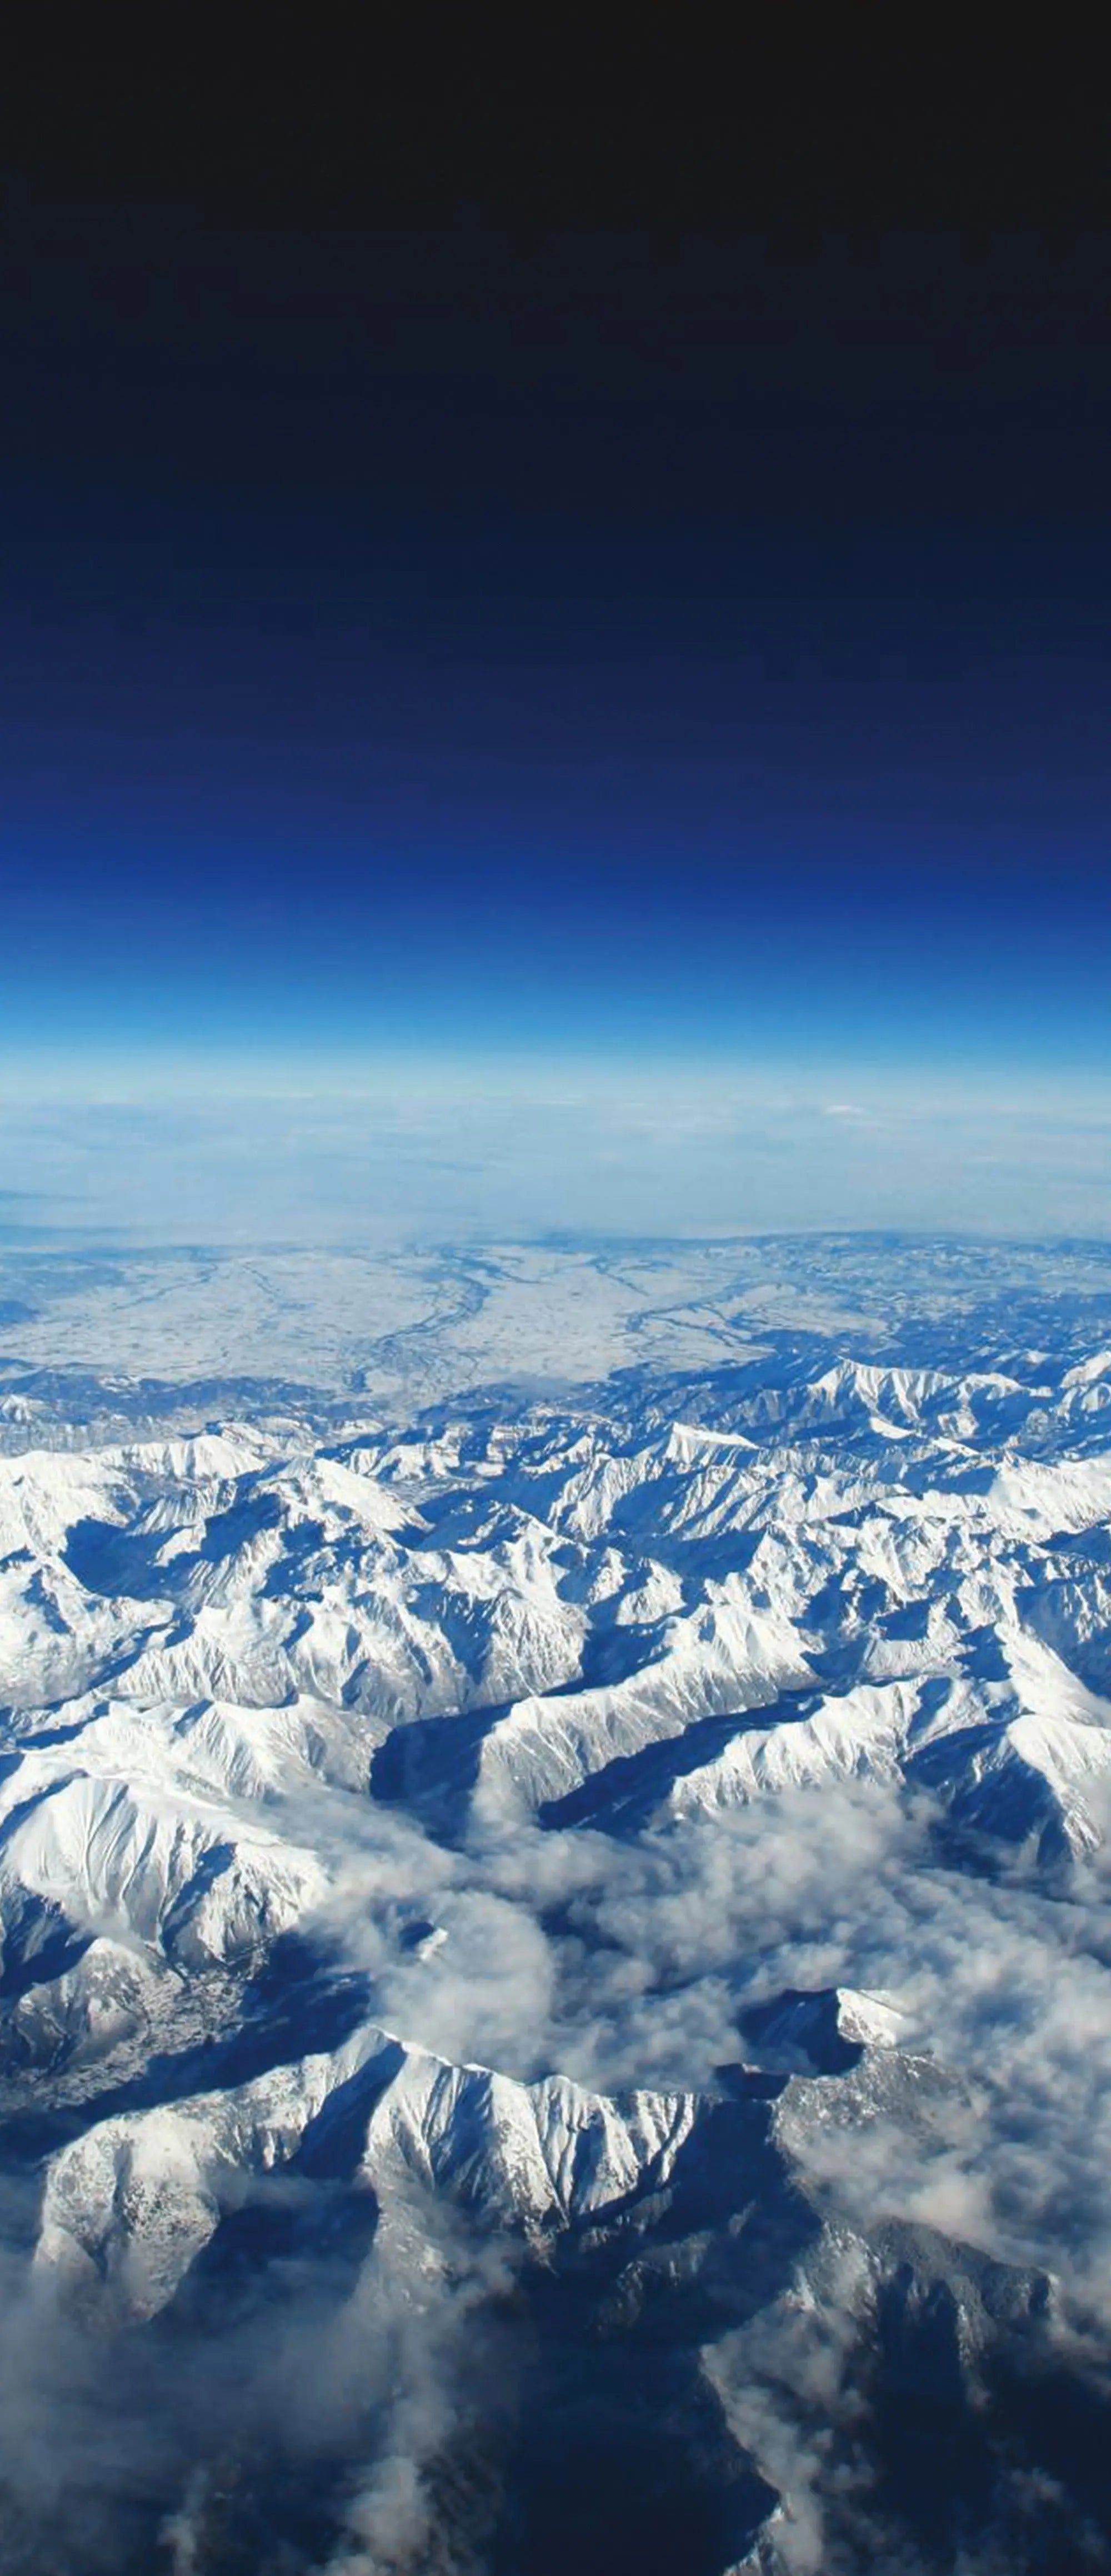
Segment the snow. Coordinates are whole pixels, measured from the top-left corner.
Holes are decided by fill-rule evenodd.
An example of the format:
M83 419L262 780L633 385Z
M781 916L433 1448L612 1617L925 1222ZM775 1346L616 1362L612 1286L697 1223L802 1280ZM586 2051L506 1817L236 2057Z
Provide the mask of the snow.
M413 2182L441 2190L483 2214L534 2231L596 2220L644 2189L664 2189L698 2113L695 2095L635 2092L619 2100L598 2097L560 2076L527 2086L485 2067L452 2065L369 2024L332 2056L312 2056L245 2086L103 2121L53 2157L48 2168L38 2240L38 2261L78 2279L102 2282L135 2313L149 2315L166 2302L236 2196L236 2173L292 2164L310 2131L323 2138L334 2102L349 2121L352 2095L361 2099L359 2168L367 2188L403 2190Z
M0 1458L0 1653L7 1665L12 1755L0 1805L12 1817L0 1865L0 1922L34 1896L93 1931L121 1924L160 1951L187 1936L221 1957L298 1919L319 1898L325 1873L311 1850L313 1789L365 1793L377 1754L415 1796L483 1814L540 1813L588 1793L596 1820L627 1805L678 1819L849 1776L922 1783L990 1833L994 1781L1007 1839L1054 1816L1075 1851L1095 1846L1111 1706L1069 1654L1097 1648L1105 1602L1101 1572L1059 1552L1111 1516L1111 1454L1078 1441L1071 1401L1086 1363L1062 1372L1057 1398L1038 1380L1038 1454L1018 1447L1009 1411L1021 1381L1000 1367L953 1373L845 1358L735 1403L750 1427L672 1416L657 1429L652 1382L620 1423L598 1406L514 1408L430 1426L418 1442L371 1422L326 1439L245 1422L184 1435ZM477 1718L478 1736L450 1727L408 1768L400 1738L410 1724ZM677 1752L689 1730L716 1720L727 1730L698 1760ZM959 1413L977 1473L953 1476L951 1423ZM283 1830L280 1811L295 1796L308 1803L308 1836Z
M1111 1815L1111 1495L1105 1315L1066 1298L1014 1314L974 1294L978 1261L938 1252L924 1321L863 1251L776 1253L740 1246L615 1254L500 1246L488 1258L330 1259L314 1287L301 1255L202 1264L213 1311L196 1308L197 1277L170 1259L142 1299L101 1283L48 1321L58 1353L161 1359L180 1330L176 1391L53 1387L8 1409L0 1468L0 2113L34 2125L40 2281L117 2321L161 2315L231 2219L273 2186L296 2219L325 2177L340 2230L371 2212L408 2262L429 2238L430 2205L519 2248L566 2279L600 2247L625 2298L730 2263L730 2317L745 2315L770 2243L791 2316L826 2315L835 2279L858 2325L894 2277L951 2288L961 2352L995 2331L983 2257L935 2234L920 2178L924 2138L949 2190L948 2144L978 2119L901 1971L849 1956L853 1889L766 1986L727 1928L733 1869L761 1878L764 1835L792 1816L797 1867L865 1793L898 1819L943 1823L958 1912L983 1861L1049 1906L1084 1885ZM546 1983L550 1915L580 1966L622 1902L625 1863L697 1849L717 1855L706 1923L678 1885L656 1957L622 1952L606 2010L656 2034L653 2067L592 2002L560 2021ZM242 1357L252 1333L301 1388L242 1379L199 1418L184 1373ZM684 1984L669 1951L704 1939L698 2076L687 2082ZM1019 1305L1037 1295L1033 1258L1014 1252L1005 1271ZM953 2187L953 2236L979 2224L977 2198ZM752 1361L753 1314L779 1339ZM466 2018L475 1977L487 2021Z

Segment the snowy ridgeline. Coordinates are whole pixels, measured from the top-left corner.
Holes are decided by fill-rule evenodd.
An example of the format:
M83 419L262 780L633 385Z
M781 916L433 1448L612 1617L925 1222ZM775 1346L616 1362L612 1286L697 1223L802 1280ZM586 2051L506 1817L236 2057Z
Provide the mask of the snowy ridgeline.
M365 2320L370 2347L402 2334L389 2392L366 2364L366 2420L319 2431L308 2564L372 2567L664 2566L680 2545L643 2462L669 2462L692 2576L732 2566L853 2569L898 2546L907 2564L1097 2564L1102 2435L1069 2451L1059 2422L1094 2424L1105 2357L1111 2005L1100 1900L1111 1800L1111 1321L1098 1262L988 1297L983 1253L933 1255L917 1314L904 1252L888 1299L854 1251L860 1334L778 1321L712 1367L638 1362L576 1390L440 1398L403 1425L337 1384L341 1422L252 1390L218 1427L61 1442L61 1382L7 1399L24 1444L0 1460L0 2095L6 2169L20 2200L25 2297L99 2336L192 2351L235 2286L235 2334L250 2335L292 2278ZM595 2559L536 2435L466 2391L456 2341L504 2334L509 2283L535 2384L571 2453L594 2456L572 2401L573 2355L610 2353L597 2397L614 2461L639 2462L643 2511L600 2484ZM223 2461L158 2543L166 2566L237 2566ZM948 2503L891 2427L892 2391L957 2449ZM188 1393L101 1382L101 1411L188 1413ZM409 2501L386 2551L381 2463L401 2447ZM814 1260L813 1304L834 1294L837 1248ZM482 2493L449 2464L479 2443ZM165 2517L174 2471L143 2469ZM709 1309L681 1308L680 1332L713 1330ZM431 2375L437 2403L397 2423ZM1024 1297L1038 1340L1013 1334Z

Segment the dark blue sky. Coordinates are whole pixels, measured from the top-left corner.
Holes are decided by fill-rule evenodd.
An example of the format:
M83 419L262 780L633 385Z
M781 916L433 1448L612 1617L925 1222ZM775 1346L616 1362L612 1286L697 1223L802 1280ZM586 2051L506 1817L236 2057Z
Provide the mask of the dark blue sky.
M390 226L381 207L294 222L288 202L221 205L112 193L80 166L84 197L14 188L3 249L2 721L3 1037L9 1056L37 1051L584 1053L1089 1071L1106 1065L1111 757L1111 251L1092 229L918 227L772 224L644 220L528 228L479 205Z

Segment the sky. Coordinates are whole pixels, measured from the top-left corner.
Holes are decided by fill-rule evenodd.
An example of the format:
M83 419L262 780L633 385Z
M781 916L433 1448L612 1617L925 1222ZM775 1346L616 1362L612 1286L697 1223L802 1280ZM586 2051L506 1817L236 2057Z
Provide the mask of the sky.
M0 295L5 363L0 600L0 1072L8 1097L323 1089L390 1077L402 1087L443 1063L541 1095L559 1065L799 1089L813 1102L953 1094L981 1109L1064 1092L1087 1121L1107 1078L1110 516L1107 510L1111 257L1082 148L1021 182L1008 144L938 194L929 157L871 144L855 194L819 113L821 64L739 194L723 133L703 125L537 162L508 98L460 144L435 101L422 147L358 161L355 126L291 125L294 65L274 89L272 150L244 155L234 101L196 126L81 116L78 63L71 97L9 136Z

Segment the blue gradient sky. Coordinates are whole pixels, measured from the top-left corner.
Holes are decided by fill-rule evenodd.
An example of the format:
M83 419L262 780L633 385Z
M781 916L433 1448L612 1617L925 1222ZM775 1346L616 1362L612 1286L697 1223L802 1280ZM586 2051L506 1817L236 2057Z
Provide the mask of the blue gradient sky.
M818 1104L855 1082L1017 1109L1043 1089L1087 1117L1108 1072L1111 513L1107 509L1111 266L1084 246L1064 260L998 245L971 263L936 241L829 250L800 266L753 247L690 246L661 267L635 242L558 242L524 256L496 237L385 242L215 233L182 216L139 224L36 211L11 228L1 260L10 405L3 496L0 1058L11 1096L119 1089L355 1085L376 1068L467 1062L541 1089L559 1061L787 1083Z

